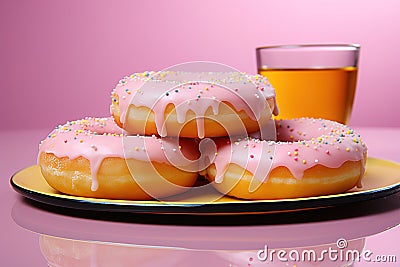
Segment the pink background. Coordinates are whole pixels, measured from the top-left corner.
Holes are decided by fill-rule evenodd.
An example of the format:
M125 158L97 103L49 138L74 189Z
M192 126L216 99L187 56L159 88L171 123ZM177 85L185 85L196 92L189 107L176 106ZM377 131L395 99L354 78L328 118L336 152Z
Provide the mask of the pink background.
M362 47L358 87L351 124L362 126L400 126L399 112L400 84L398 66L400 39L399 31L400 19L400 1L395 0L373 1L360 0L346 1L329 0L235 1L217 1L213 0L193 1L66 1L41 0L35 1L0 1L0 60L2 103L0 107L1 120L0 129L52 128L59 123L89 115L96 116L108 115L110 91L120 78L133 72L162 69L174 64L196 60L210 60L230 65L242 71L256 73L255 48L263 45L305 43L360 43Z

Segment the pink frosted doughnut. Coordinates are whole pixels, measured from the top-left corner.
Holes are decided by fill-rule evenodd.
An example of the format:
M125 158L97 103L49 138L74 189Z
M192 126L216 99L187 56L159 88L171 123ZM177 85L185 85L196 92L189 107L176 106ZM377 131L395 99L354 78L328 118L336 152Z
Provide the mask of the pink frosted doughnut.
M130 134L191 137L216 137L245 134L260 130L271 118L271 113L278 114L278 110L275 101L275 92L267 79L259 75L252 76L237 72L178 72L166 71L164 72L152 72L136 73L122 79L112 92L111 114L119 125Z
M246 199L271 199L305 197L340 193L350 189L357 185L361 186L361 179L364 175L367 149L360 136L347 126L331 121L320 119L301 118L297 119L276 121L276 129L277 141L262 141L252 138L239 139L232 143L228 140L223 138L216 140L218 154L213 163L207 170L207 176L213 183L217 190L225 194Z
M169 138L160 139L154 136L127 136L115 123L112 118L86 118L81 120L68 122L59 126L42 141L39 148L38 162L44 177L50 186L63 193L78 196L117 199L132 199L137 200L163 197L180 193L188 189L195 183L197 176L196 170L188 171L171 164L171 160L179 165L182 161L182 166L186 164L181 158L182 153L186 159L197 160L198 154L196 143L192 140L186 139L176 140Z

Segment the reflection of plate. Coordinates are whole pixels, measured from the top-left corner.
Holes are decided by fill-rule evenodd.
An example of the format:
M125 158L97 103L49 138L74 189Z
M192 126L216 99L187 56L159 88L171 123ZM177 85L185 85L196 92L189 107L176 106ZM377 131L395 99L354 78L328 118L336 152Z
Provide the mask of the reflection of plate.
M368 200L383 197L400 191L400 164L395 163L379 159L369 158L367 162L367 170L366 175L363 180L363 188L359 189L353 189L347 193L315 197L274 200L248 201L225 197L220 198L217 202L204 202L204 197L190 195L186 198L182 197L183 201L131 201L99 199L69 196L60 193L50 187L46 182L41 174L39 167L35 165L22 170L15 174L11 179L11 183L15 190L26 197L34 200L52 205L80 209L100 211L109 211L147 213L174 214L235 214L264 213L274 211L285 211L312 208L318 208ZM219 194L215 191L208 191L207 194Z
M168 215L148 215L157 219L157 224L139 223L133 222L128 218L145 217L127 213L112 213L112 218L118 221L109 221L101 216L105 212L84 211L48 206L51 210L44 209L41 204L39 208L26 201L19 199L14 204L11 215L16 224L28 230L39 234L76 240L138 245L136 246L180 248L199 250L257 250L263 248L267 241L270 248L280 248L314 246L333 243L342 238L349 240L359 239L377 234L396 226L400 223L400 193L389 197L377 199L373 201L355 203L351 205L345 205L316 210L317 209L269 214L263 214L236 216L202 216L174 215L175 221L173 225L165 225ZM210 222L219 217L222 222L239 221L239 225L230 226L212 225L175 225L186 221L193 216L193 220ZM93 217L89 219L81 217L83 213L95 213ZM248 223L262 223L259 225L241 225Z

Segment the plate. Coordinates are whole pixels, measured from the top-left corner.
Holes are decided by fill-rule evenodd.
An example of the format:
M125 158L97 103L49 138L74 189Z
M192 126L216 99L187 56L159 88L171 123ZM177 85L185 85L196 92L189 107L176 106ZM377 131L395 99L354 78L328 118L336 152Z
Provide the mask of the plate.
M296 210L321 208L346 204L374 199L390 195L400 191L400 164L376 158L367 158L366 172L363 182L363 188L355 188L345 193L313 197L289 199L269 200L243 200L222 196L217 201L211 202L203 201L206 199L211 199L214 194L220 194L210 187L202 195L184 194L181 195L180 201L159 201L155 200L147 201L133 201L87 198L71 196L60 193L49 186L41 174L40 167L37 165L30 166L18 172L12 176L10 182L12 186L17 192L30 199L50 205L85 210L116 212L122 212L170 214L225 215L223 214L236 215L292 211Z

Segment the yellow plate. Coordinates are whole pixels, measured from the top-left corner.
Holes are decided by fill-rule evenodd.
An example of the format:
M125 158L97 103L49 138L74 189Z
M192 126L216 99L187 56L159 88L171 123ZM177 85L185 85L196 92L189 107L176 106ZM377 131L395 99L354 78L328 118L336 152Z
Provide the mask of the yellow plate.
M39 166L35 165L24 169L18 172L12 176L10 182L14 189L19 193L28 198L51 205L80 209L98 211L127 212L169 214L202 214L206 215L263 213L327 207L379 198L393 194L400 191L400 164L380 159L372 158L368 158L366 170L362 188L355 188L347 192L340 194L303 198L272 200L242 200L224 196L220 197L217 192L210 187L201 194L182 194L179 201L133 201L100 199L70 196L60 193L49 186L41 174ZM209 202L205 199L218 199L217 201Z

